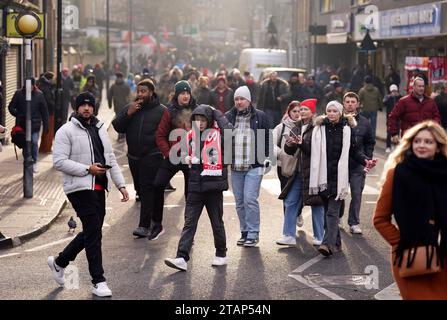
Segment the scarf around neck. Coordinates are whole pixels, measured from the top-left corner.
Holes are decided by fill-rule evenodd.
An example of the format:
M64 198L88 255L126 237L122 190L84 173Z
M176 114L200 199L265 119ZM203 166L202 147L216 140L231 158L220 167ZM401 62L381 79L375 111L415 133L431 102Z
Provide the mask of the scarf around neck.
M320 125L316 125L312 133L311 150L311 161L309 189L309 195L316 195L328 189L327 171L326 134L325 124L324 122ZM347 197L349 188L349 153L351 142L351 127L346 123L343 127L343 133L342 150L340 158L338 161L337 190L336 200L343 200Z
M447 160L445 157L438 154L434 160L429 160L417 158L411 151L404 160L395 167L393 183L392 202L393 213L400 231L400 240L396 252L396 261L401 264L404 250L423 245L437 249L440 256L441 266L443 261L443 257L447 257ZM440 243L438 238L439 234L441 235Z
M202 169L201 176L222 176L222 167L223 169L222 161L221 132L215 120L212 127L202 132L193 129L188 132L187 139L189 156L191 157L191 163L194 165L202 164ZM204 141L202 150L200 151L202 134L207 136Z

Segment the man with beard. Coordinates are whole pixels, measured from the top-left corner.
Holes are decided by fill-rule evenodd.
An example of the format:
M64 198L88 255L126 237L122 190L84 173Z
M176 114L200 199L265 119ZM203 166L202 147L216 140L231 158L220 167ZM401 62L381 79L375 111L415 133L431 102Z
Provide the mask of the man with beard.
M169 107L164 112L156 134L156 142L162 153L164 158L157 174L155 181L155 185L165 189L171 179L178 171L182 171L184 176L185 199L188 193L188 188L189 168L187 164L180 161L182 157L180 150L176 151L175 145L181 141L186 141L186 134L191 128L191 117L193 110L197 107L196 102L191 93L191 87L187 81L182 80L175 84L175 94ZM148 239L155 240L164 232L160 219L160 223L155 224ZM171 133L178 138L171 140L170 137ZM177 134L171 131L179 129Z
M160 104L158 96L155 92L155 87L153 83L150 79L146 79L138 83L136 101L129 104L120 111L112 123L113 126L118 133L126 135L126 140L128 147L128 160L136 191L139 196L141 202L139 226L134 230L133 235L140 238L148 237L151 224L151 219L154 223L153 228L155 231L161 223L164 200L164 191L162 187L154 185L157 172L163 160L162 154L156 143L156 132L166 108L166 107Z
M57 257L49 256L47 262L55 281L60 285L65 285L64 269L69 265L70 261L74 261L80 252L85 249L93 286L92 293L97 296L102 297L112 296L112 292L107 285L102 264L102 252L101 248L102 228L106 211L105 201L106 193L111 187L110 180L112 180L123 196L122 202L126 202L129 198L124 178L118 164L108 137L106 125L93 116L95 105L95 97L87 92L83 92L76 99L76 111L67 123L60 128L56 134L54 145L53 160L55 169L63 173L63 185L64 191L81 221L83 229Z

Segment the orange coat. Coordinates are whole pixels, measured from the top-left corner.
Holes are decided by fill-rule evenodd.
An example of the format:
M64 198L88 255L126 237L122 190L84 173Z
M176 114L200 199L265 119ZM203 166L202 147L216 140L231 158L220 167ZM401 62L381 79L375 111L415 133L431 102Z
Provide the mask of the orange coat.
M406 278L399 277L399 268L393 265L394 259L394 250L398 245L400 238L400 233L398 227L392 223L392 196L394 173L394 169L390 169L387 173L386 179L382 187L373 218L373 223L376 229L391 246L391 260L393 276L397 284L403 299L406 300L447 300L447 269L445 266L440 273L429 275Z

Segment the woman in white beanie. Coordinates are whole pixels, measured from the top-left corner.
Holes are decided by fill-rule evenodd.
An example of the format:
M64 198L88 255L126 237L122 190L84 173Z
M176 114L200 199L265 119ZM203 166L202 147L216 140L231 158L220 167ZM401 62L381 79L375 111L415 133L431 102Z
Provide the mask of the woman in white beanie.
M341 251L341 240L339 226L339 213L342 202L348 194L349 186L349 160L350 156L358 162L365 166L368 171L376 164L364 155L357 146L354 131L351 129L357 125L354 117L347 115L343 117L343 105L336 101L332 101L327 104L325 116L321 116L316 119L316 125L312 133L311 152L311 164L309 188L309 194L314 195L319 194L323 199L325 210L325 233L323 241L318 250L323 255L327 257L336 252Z

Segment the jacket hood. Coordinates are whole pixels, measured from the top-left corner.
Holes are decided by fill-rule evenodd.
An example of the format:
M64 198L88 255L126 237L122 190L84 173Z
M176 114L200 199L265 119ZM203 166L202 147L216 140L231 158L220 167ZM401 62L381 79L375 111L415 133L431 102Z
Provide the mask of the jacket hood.
M124 79L117 79L115 82L115 84L122 85L120 84L124 84Z
M212 107L211 106L202 104L195 108L191 116L191 121L193 121L194 117L194 116L199 115L206 117L208 122L208 127L211 127L213 120L213 111L216 110Z
M357 126L357 122L354 116L352 115L343 115L343 118L342 116L341 121L348 125L352 128L354 128ZM315 120L315 124L320 126L325 124L330 120L328 120L326 115L321 115L323 116L318 116Z
M375 86L373 84L369 83L365 85L365 90L370 91L374 91Z

